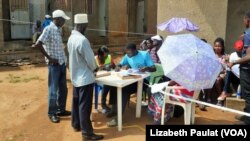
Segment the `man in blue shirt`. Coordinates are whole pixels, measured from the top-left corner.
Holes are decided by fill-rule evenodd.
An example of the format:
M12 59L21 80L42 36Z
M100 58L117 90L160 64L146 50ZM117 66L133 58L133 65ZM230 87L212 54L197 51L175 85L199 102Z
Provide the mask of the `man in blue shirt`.
M228 67L232 68L231 67L236 64L240 64L240 82L242 98L245 99L245 106L244 111L248 113L250 113L250 74L250 11L247 11L244 17L244 22L246 29L243 39L244 44L242 52L242 58L238 60L233 61L233 62L228 64ZM237 116L236 118L239 120L244 121L241 123L246 124L250 124L250 117L244 116Z
M43 23L42 22L42 27L43 29L49 25L50 25L51 21L52 23L51 16L49 15L45 15L45 19Z
M126 47L126 55L122 58L121 62L117 65L116 70L117 71L119 71L121 67L125 67L126 69L130 68L134 69L138 69L141 72L152 72L156 71L156 69L152 60L148 52L146 51L138 51L136 48L136 44L132 43L129 43ZM125 108L130 96L130 94L136 93L137 91L137 82L123 88L122 91L122 112L124 113ZM111 87L110 90L110 103L112 104L112 108L111 112L107 114L107 117L112 117L116 115L117 115L117 88L115 87ZM117 126L117 118L114 118L114 119L107 123L107 126L111 127L116 126ZM145 84L144 86L143 85L144 89L146 88Z

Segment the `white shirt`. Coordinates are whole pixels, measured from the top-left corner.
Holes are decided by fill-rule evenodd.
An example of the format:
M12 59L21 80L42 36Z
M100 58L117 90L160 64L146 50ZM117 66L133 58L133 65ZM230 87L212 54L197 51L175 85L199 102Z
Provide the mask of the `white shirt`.
M67 44L68 48L69 56L69 67L70 75L72 82L75 87L79 87L84 86L95 82L95 78L93 71L97 68L93 51L90 46L89 40L83 35L79 32L75 30L73 30L70 36Z
M239 69L239 64L237 64L235 65L231 68L231 70L239 79L240 72ZM229 62L232 63L232 62L240 59L240 57L236 54L238 53L234 52L230 55L229 60Z

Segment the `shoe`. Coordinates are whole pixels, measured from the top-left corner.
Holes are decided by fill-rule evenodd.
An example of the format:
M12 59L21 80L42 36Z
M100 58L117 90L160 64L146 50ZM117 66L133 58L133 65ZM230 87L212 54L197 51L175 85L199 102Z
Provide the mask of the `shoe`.
M143 100L141 104L144 108L144 106L148 106L148 103L144 101Z
M235 122L234 125L249 125L243 121L237 121L239 122Z
M49 120L50 118L51 122L55 123L59 123L60 122L60 118L55 115L51 115L50 117L49 115Z
M116 116L118 114L115 112L111 111L107 113L106 117L109 118Z
M102 113L105 114L111 112L111 108L109 108L109 107L105 105L106 106L102 106L103 110L102 108Z
M200 104L199 107L200 110L203 111L207 111L206 106L202 104Z
M228 94L224 92L222 92L222 94L216 99L219 101L224 101L229 94Z
M208 103L212 103L212 101L210 98L208 99L207 100Z
M107 122L107 126L110 127L114 127L118 125L117 120L116 118L112 119L111 121Z
M92 135L83 135L83 141L90 140L100 140L104 138L104 136L102 135L98 135L93 133Z
M240 115L236 115L235 118L236 119L240 121L245 121L247 117L248 116Z
M224 105L224 101L218 100L217 104L215 105L223 107Z
M71 114L71 112L66 110L62 112L58 112L57 115L58 116L70 116Z
M74 132L80 132L81 130L81 128L77 128L73 127Z

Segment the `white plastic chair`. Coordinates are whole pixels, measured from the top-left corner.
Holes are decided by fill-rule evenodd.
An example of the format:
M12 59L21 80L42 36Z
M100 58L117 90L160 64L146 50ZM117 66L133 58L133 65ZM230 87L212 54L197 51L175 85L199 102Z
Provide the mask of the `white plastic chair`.
M164 97L165 103L169 103L174 105L178 105L182 107L184 110L184 124L187 125L194 124L195 116L195 103L191 102L187 102L185 103L177 101L170 100L170 96L169 96L165 94L164 93ZM180 86L169 86L167 87L166 88L165 93L170 93L171 90L178 89L186 89ZM164 122L165 105L166 104L163 104L161 118L161 123L163 126ZM193 99L197 99L199 95L200 91L200 90L194 92ZM173 117L173 115L170 116Z

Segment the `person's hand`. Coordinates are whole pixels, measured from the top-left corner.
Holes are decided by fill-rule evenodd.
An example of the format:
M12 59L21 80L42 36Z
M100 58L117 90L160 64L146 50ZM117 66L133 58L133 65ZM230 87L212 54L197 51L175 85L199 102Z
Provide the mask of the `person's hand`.
M128 70L130 67L128 65L126 65L122 67L124 68L122 69Z
M145 72L147 69L147 67L141 67L143 68L139 68L140 73L141 72Z
M49 64L55 64L53 65L58 64L59 64L58 60L53 58L50 58L49 60Z
M115 68L115 72L119 72L120 70L120 66L116 66Z
M99 70L104 70L104 66L102 65L103 66L99 66Z
M227 63L227 66L231 69L234 64L232 63Z
M111 69L110 64L106 64L106 66L105 64L103 70L110 71Z

